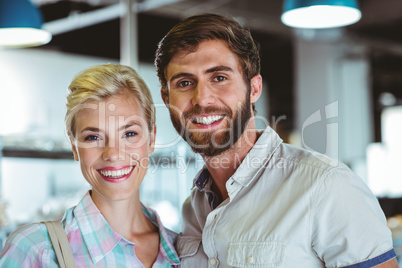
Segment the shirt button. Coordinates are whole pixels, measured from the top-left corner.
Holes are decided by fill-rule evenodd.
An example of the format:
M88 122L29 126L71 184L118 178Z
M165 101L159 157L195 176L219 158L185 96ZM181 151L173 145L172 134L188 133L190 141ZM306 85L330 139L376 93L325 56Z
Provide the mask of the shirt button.
M214 265L212 266L216 265L217 262L215 258L211 258L213 259L209 259L211 260L209 261L211 265Z
M247 263L252 264L254 261L253 256L251 256L247 258Z

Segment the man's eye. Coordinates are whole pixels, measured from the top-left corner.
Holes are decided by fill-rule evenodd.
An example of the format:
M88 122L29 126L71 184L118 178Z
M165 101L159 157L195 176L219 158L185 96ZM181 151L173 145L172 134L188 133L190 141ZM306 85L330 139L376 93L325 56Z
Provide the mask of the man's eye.
M220 82L226 80L227 78L223 76L218 76L214 77L214 80L218 82Z
M97 136L93 135L89 135L85 137L84 140L85 141L95 141L101 139Z
M178 87L186 87L191 85L191 82L189 81L182 81L178 83Z

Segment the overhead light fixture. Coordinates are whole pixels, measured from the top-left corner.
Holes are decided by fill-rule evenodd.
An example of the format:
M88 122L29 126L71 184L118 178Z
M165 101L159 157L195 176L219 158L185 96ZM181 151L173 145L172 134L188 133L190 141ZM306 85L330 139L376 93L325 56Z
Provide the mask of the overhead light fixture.
M284 24L291 27L316 29L340 27L355 23L361 19L361 13L358 6L357 0L284 0L283 11L281 19Z
M18 47L28 47L41 45L49 43L52 37L50 33L42 29L41 29L43 21L41 13L33 3L28 0L0 0L0 47L7 47L11 48Z

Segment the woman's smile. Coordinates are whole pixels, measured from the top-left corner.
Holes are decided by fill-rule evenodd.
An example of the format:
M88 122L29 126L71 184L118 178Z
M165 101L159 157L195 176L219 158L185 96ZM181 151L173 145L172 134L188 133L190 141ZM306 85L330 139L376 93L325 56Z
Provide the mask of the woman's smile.
M120 166L116 167L107 167L100 169L97 170L103 179L109 182L115 183L119 183L124 181L130 177L135 167L136 166Z

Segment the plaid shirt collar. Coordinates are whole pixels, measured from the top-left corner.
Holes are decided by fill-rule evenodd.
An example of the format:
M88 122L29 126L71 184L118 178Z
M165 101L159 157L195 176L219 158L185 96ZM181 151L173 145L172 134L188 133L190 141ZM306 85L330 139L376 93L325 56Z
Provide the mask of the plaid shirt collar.
M134 244L121 236L112 229L94 203L93 202L89 190L80 202L74 209L73 213L77 221L78 227L85 243L91 258L94 263L96 263L102 259L115 247L120 243L125 243ZM168 234L169 230L166 230L163 226L158 215L154 210L147 208L141 204L145 216L159 229L160 241L159 254L161 254L173 265L177 265L180 263L179 258L174 248L173 243L169 238Z

